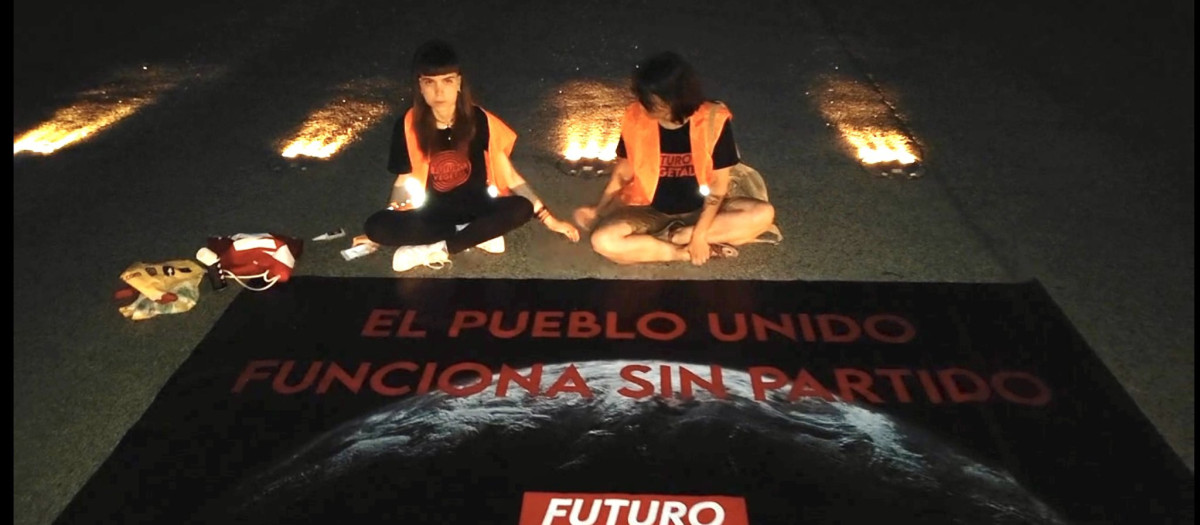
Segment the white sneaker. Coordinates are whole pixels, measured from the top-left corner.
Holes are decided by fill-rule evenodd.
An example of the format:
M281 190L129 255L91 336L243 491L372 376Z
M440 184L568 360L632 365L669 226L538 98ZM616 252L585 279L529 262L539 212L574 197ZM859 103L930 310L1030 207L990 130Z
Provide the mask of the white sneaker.
M393 256L393 271L402 272L421 265L434 269L440 269L450 264L449 256L444 240L433 244L424 245L402 246L397 249Z
M483 242L475 246L481 250L489 253L496 254L503 253L505 250L505 242L503 236L499 236Z
M488 253L497 254L505 252L505 244L503 236L498 236L498 237L485 241L476 245L475 247ZM456 225L456 231L462 231L468 224L465 223Z

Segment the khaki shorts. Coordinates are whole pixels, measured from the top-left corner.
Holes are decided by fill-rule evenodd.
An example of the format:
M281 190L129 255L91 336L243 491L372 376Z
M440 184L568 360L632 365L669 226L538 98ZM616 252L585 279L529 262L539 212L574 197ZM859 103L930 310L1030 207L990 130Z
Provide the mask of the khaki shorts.
M633 227L632 234L646 234L665 239L670 232L679 227L686 226L695 226L701 214L702 208L689 212L674 214L667 214L647 205L648 206L623 206L613 210L599 219L595 228L599 229L605 226L616 223L626 223ZM725 211L726 200L722 205L721 211Z
M630 224L633 228L633 233L649 234L665 240L671 230L678 226L694 226L700 217L700 210L681 214L666 214L648 206L624 206L612 210L599 218L593 228L598 229L612 223L623 222ZM732 167L730 177L730 188L726 199L722 202L721 211L725 211L730 202L743 198L768 202L766 185L761 175L752 167L740 163ZM772 224L768 229L751 242L778 244L782 239L781 231L776 224Z

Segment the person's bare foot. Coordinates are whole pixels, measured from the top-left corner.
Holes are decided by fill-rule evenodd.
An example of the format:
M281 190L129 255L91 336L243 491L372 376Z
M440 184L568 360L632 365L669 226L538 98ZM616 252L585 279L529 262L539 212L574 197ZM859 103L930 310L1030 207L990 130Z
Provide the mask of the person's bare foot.
M595 207L587 206L578 208L573 212L572 217L577 226L582 230L586 231L591 229L597 217L597 211Z

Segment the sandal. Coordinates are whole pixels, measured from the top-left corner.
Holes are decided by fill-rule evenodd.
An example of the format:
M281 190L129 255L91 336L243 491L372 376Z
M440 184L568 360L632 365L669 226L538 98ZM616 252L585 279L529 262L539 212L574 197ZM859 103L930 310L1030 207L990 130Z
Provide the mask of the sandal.
M710 249L710 259L720 259L733 258L737 257L739 252L734 246L723 243L714 243L709 245Z

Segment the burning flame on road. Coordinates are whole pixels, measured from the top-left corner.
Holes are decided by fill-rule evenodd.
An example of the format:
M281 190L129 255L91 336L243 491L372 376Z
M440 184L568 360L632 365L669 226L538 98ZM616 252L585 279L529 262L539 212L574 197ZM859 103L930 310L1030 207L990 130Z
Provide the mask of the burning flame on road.
M563 154L564 158L571 161L577 161L586 158L592 158L605 161L610 161L615 159L616 140L609 137L603 139L606 145L603 149L600 145L600 138L596 136L598 133L577 132L576 135L582 138L570 140ZM586 140L586 144L581 147L580 142Z
M908 137L896 131L873 128L860 129L844 125L838 125L839 130L845 140L856 150L859 160L865 164L876 164L886 162L898 162L905 165L912 164L918 160L914 153Z
M389 112L386 103L343 99L319 110L309 117L295 137L290 140L281 153L282 157L291 158L301 156L326 159L332 156Z
M339 88L340 95L310 116L303 124L300 129L283 147L281 155L286 158L306 157L324 159L331 157L388 114L390 109L383 96L372 95L390 87L387 80L374 80L350 83Z
M87 137L131 115L143 106L149 103L152 99L131 98L112 101L81 101L69 107L58 110L50 121L45 122L14 141L14 153L29 152L41 154L49 154Z
M818 85L816 95L822 114L828 122L836 127L843 139L855 153L861 163L868 165L883 163L899 163L905 165L917 163L920 159L913 139L900 130L900 124L892 109L883 99L879 92L860 82L841 78L828 78Z
M593 80L574 80L568 82L559 89L555 103L559 113L557 133L563 157L567 160L595 159L609 162L617 157L615 151L620 134L620 119L630 99L627 89Z
M119 73L114 80L101 87L84 92L78 98L77 102L68 107L57 110L52 118L14 140L14 155L23 152L28 152L46 155L90 137L135 113L140 109L154 102L161 93L174 88L188 73L174 68L144 66L136 70Z

